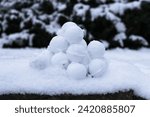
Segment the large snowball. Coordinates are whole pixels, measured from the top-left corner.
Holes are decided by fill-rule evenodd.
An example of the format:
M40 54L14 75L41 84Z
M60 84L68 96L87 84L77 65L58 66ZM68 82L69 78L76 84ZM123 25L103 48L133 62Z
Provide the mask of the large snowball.
M84 36L84 31L79 27L72 27L67 29L66 28L65 34L64 32L63 36L70 44L77 44L81 42Z
M64 24L63 25L59 31L58 29L57 35L63 36L66 31L66 29L68 29L72 27L79 27L73 22L68 22Z
M79 63L72 63L68 66L67 71L67 73L70 78L76 79L80 80L78 79L84 79L86 77L87 71L86 67L83 65Z
M62 36L56 36L54 37L53 37L48 48L49 49L54 53L61 52L67 51L65 50L67 49L69 44L68 43Z
M94 59L103 57L105 52L105 49L104 44L98 41L91 41L88 46L88 50L91 57L92 58Z
M90 62L89 67L89 72L92 77L99 77L103 75L104 74L106 70L108 65L106 60L104 59L94 59Z
M47 50L46 50L42 52L38 57L34 59L30 62L30 66L33 68L41 70L47 68L51 63L51 61L52 53Z
M71 62L81 62L84 58L84 56L85 58L87 54L86 50L87 51L85 47L79 44L73 44L70 46L69 47L66 52L68 57Z
M66 54L61 52L60 52L58 53L57 53L54 55L53 56L51 59L51 61L52 65L57 66L63 68L67 68L67 67L69 63L69 61Z

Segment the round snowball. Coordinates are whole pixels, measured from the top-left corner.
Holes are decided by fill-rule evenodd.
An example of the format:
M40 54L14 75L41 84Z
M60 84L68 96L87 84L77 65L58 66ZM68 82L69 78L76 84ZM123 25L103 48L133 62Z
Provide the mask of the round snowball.
M89 64L91 60L91 59L87 53L87 56L85 56L81 63L86 66L87 69L89 65Z
M36 58L31 61L30 64L31 67L37 69L42 70L48 67L51 63L51 58L53 54L47 50L44 51Z
M65 50L67 49L69 45L67 41L61 36L57 36L53 37L48 48L54 53L61 52L67 51Z
M64 32L63 36L70 44L77 44L81 42L84 36L84 31L79 27L72 27L67 29L66 28L65 34Z
M94 59L103 57L105 52L105 49L104 44L98 41L91 41L88 46L88 51L92 59L93 58Z
M79 44L73 44L70 46L69 47L66 52L67 54L67 56L71 62L81 62L84 58L84 56L85 58L87 54L86 49L85 47Z
M79 27L73 22L67 22L64 24L63 25L59 31L58 29L57 35L63 36L67 28L68 29L72 27Z
M54 55L53 56L51 59L51 61L52 65L57 66L63 68L67 68L67 67L69 63L69 61L66 54L61 52L60 52L58 53L57 53Z
M78 79L84 79L86 77L87 71L86 67L83 65L79 63L72 63L68 66L67 71L67 73L70 78L76 79L80 80Z
M82 41L81 40L79 44L83 45L86 49L87 48L87 44L85 40L83 38Z
M90 62L89 67L89 72L92 77L100 77L104 74L106 70L108 65L106 60L104 59L94 59Z

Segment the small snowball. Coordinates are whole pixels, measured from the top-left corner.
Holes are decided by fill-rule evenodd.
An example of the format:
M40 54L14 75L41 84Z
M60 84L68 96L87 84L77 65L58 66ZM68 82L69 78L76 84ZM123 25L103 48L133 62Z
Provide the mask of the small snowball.
M48 67L51 63L51 61L52 53L51 53L47 50L44 51L36 58L30 62L30 66L33 68L37 69L42 70Z
M86 49L85 47L79 44L73 44L70 46L69 47L66 52L68 57L71 62L81 62L84 58L84 56L85 58L87 54Z
M64 32L63 36L70 44L77 44L81 42L84 36L84 31L79 27L72 27L67 29L66 28L65 34Z
M67 73L70 78L77 79L77 80L81 79L85 79L87 73L87 69L86 68L83 64L77 63L72 63L68 66L67 71Z
M94 59L90 62L89 67L89 72L92 77L99 77L103 75L104 74L106 70L108 65L106 60L104 59Z
M66 54L61 52L58 52L60 53L56 53L52 58L51 61L52 65L57 66L63 68L67 68L67 67L69 63L69 61Z
M67 41L61 36L57 36L53 37L48 48L54 53L61 52L67 51L65 50L67 49L69 45Z
M88 50L90 56L92 56L90 57L94 59L103 57L104 56L105 50L104 44L98 41L91 41L88 46Z
M58 29L57 35L63 36L66 31L66 29L68 29L72 27L79 27L73 22L67 22L64 24L63 25L59 31Z

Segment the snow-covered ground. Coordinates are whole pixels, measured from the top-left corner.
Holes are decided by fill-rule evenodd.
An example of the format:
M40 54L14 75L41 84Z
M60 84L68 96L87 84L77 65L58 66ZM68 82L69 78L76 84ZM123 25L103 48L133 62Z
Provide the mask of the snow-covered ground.
M66 77L65 71L59 68L49 67L43 70L38 70L34 69L29 66L29 62L43 51L43 49L0 49L0 94L13 93L32 93L49 94L53 95L54 94L61 94L65 93L80 94L87 94L104 93L112 92L110 93L116 92L120 90L124 90L133 89L137 95L150 99L150 49L143 48L143 49L137 51L125 49L118 49L110 50L106 52L105 56L109 63L108 71L100 78L86 78L83 80L77 80Z

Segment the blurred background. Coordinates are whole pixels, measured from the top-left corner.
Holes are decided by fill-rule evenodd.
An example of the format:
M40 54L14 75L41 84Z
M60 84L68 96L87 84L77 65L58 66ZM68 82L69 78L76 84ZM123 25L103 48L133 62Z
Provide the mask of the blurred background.
M150 1L148 0L103 0L0 0L0 48L24 48L28 47L39 48L47 47L49 43L53 36L55 36L57 31L64 23L68 21L72 21L76 23L84 29L85 29L85 39L88 43L92 40L99 40L103 42L108 49L119 47L124 48L138 49L142 47L150 47Z

